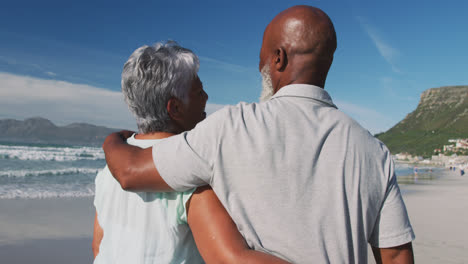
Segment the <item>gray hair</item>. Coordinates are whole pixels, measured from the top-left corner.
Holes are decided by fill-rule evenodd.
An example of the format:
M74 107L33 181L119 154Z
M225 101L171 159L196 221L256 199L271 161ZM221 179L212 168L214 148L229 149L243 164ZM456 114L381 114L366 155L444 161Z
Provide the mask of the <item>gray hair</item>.
M143 46L134 51L125 64L122 73L121 86L125 101L136 119L138 128L141 133L149 133L158 131L165 132L174 132L171 126L171 120L166 108L168 102L171 97L179 98L185 105L188 101L188 93L191 87L192 82L196 78L199 67L199 58L190 50L182 47L172 40L165 43L157 43L152 46Z

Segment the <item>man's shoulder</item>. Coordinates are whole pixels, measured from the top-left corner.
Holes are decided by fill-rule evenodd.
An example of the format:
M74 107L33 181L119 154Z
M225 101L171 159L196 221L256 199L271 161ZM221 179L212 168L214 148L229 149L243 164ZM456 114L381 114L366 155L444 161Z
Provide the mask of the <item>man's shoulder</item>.
M260 103L252 103L244 102L240 102L234 105L227 105L212 114L221 113L225 113L223 114L229 113L233 113L241 111L249 110L250 109L254 109L260 105Z
M240 102L234 105L227 105L208 116L207 119L213 122L219 122L231 120L237 120L238 117L246 114L248 115L255 112L259 107L260 103L254 103Z
M346 134L345 136L360 146L360 148L369 150L380 151L386 155L389 151L385 144L378 139L367 129L354 119L341 111L337 109L332 109L334 117L337 123L337 127L336 131L340 131L340 133Z
M335 119L341 127L342 126L347 127L347 128L356 133L358 133L362 135L369 136L373 137L369 131L369 130L364 127L357 121L339 109L336 109L330 108L330 114L333 115L333 119Z

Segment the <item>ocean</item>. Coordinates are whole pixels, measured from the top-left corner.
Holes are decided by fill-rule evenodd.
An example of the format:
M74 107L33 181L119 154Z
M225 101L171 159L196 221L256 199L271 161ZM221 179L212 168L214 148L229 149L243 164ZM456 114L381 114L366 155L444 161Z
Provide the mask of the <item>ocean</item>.
M31 199L58 197L85 197L94 195L94 180L96 175L105 165L105 159L104 154L101 148L95 147L73 146L52 146L28 144L0 144L0 199L32 198Z
M0 143L0 199L14 199L23 198L36 199L58 197L89 197L94 195L94 180L96 175L105 165L105 157L102 149L98 147L76 146L52 146L33 144L12 144ZM401 176L413 175L414 167L408 164L396 164L396 175ZM441 168L422 167L418 167L418 173L432 173L436 174Z

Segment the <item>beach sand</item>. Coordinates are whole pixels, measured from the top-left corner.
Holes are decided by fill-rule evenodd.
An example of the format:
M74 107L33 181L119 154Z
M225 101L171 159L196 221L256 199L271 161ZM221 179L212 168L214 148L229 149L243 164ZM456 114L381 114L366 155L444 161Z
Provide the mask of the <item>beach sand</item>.
M461 177L459 171L453 172L447 170L433 180L422 180L421 177L412 184L399 184L416 237L413 243L414 254L416 263L428 263L432 264L447 263L468 263L468 176ZM369 252L369 263L375 263L371 252Z
M93 258L91 246L94 215L93 198L87 198L22 199L6 200L0 199L0 262L7 264L40 263L61 264L65 263L72 264L92 263Z
M415 260L419 263L468 263L468 177L460 175L460 171L452 172L446 170L439 179L428 181L423 181L419 180L417 184L409 185L401 185L403 196L416 236L413 246L415 254Z
M91 246L94 211L92 198L72 198L67 199L30 199L0 200L0 263L47 263L51 264L74 263L92 263L92 253ZM403 195L417 239L413 243L416 263L468 263L468 176L461 177L458 172L445 171L438 179L428 180L419 180L413 184L400 184ZM369 263L375 263L370 252Z

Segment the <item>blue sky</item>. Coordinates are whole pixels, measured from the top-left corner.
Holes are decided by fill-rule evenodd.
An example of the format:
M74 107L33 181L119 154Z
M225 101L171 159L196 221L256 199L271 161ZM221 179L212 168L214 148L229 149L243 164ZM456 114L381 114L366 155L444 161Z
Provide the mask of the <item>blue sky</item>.
M323 9L334 22L338 38L338 49L325 87L339 108L353 117L373 133L387 130L416 108L422 91L431 88L450 85L468 85L467 58L468 1L369 1L351 0L323 1L141 1L84 1L12 1L3 3L0 12L0 118L22 118L40 115L60 124L75 122L87 122L115 127L134 128L134 123L119 95L121 69L130 54L141 45L171 39L192 50L200 57L201 65L199 74L209 95L210 111L217 109L219 105L234 104L240 101L256 102L260 93L261 79L258 70L259 53L264 29L274 16L288 7L299 4L309 4Z

